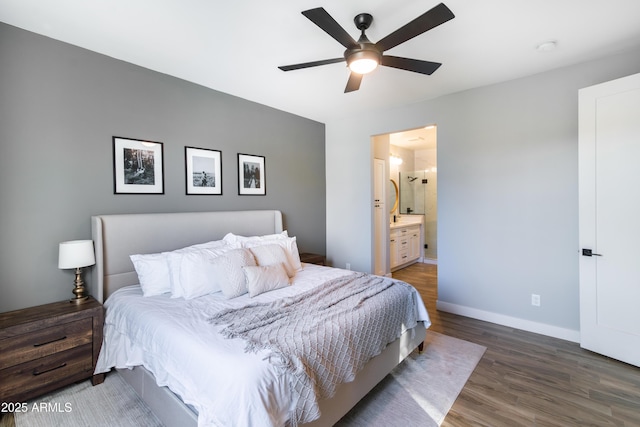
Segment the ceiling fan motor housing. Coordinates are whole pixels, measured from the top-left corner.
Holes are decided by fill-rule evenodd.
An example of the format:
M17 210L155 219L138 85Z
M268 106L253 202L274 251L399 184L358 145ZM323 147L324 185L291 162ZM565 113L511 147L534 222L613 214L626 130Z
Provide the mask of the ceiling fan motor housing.
M359 40L358 47L356 47L345 50L344 55L347 65L356 60L363 59L370 59L375 60L378 64L381 63L382 57L382 53L377 49L373 43L367 42L361 43Z
M382 59L382 51L376 47L373 43L369 41L365 34L365 30L369 28L373 20L372 15L367 13L360 13L354 17L354 22L357 28L361 31L361 35L356 45L345 50L344 55L347 65L354 61L362 59L368 59L373 60L380 64Z

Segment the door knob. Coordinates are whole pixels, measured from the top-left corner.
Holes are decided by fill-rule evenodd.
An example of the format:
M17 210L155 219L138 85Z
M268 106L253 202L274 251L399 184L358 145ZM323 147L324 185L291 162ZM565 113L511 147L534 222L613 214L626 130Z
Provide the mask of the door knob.
M602 254L594 253L593 253L592 249L587 249L583 248L582 251L582 255L585 256L591 257L592 256L603 256Z

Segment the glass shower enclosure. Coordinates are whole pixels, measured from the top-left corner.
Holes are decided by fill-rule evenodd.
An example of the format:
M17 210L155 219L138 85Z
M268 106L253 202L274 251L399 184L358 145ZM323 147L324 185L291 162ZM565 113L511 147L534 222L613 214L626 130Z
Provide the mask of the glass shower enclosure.
M402 215L423 215L424 231L424 256L426 260L437 260L437 174L435 168L432 169L406 172L400 172L399 185L400 200L399 213Z

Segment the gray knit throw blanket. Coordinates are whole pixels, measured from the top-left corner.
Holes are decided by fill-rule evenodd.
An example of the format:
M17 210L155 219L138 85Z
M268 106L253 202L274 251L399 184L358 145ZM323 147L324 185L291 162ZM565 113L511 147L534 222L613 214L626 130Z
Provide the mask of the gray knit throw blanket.
M289 423L293 426L319 419L318 399L332 398L338 384L351 381L370 359L377 355L407 329L417 325L416 290L406 283L378 276L361 273L356 273L330 281L319 287L299 295L268 303L255 303L242 308L225 310L208 319L211 324L226 325L221 332L226 338L240 338L247 341L245 352L270 351L268 361L284 370L292 380L290 386L296 403L295 410L290 414Z

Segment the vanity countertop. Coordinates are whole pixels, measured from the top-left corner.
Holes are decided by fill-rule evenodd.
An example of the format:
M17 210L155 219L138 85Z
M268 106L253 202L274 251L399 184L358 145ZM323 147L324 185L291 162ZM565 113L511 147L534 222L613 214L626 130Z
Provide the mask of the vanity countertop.
M392 229L410 226L415 225L421 225L423 222L423 215L404 215L397 218L397 222L390 222L390 228Z

